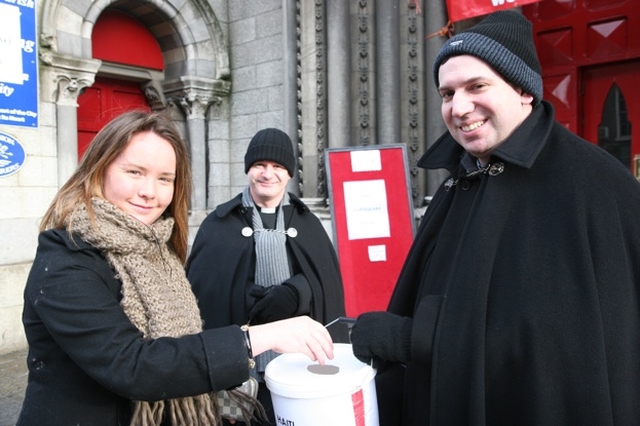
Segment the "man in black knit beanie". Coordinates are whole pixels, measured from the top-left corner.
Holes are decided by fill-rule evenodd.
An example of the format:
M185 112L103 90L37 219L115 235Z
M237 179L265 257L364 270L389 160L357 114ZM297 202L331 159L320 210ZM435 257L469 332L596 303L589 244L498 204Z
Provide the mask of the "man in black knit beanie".
M250 141L244 159L244 169L250 182L239 195L218 207L205 218L198 231L187 264L188 277L198 301L205 329L250 323L256 325L302 315L307 315L324 324L344 315L345 309L341 276L334 247L320 221L296 195L287 192L287 185L294 173L296 162L292 142L287 134L277 128L266 128L257 132ZM271 425L276 424L269 391L265 386L264 373L267 363L279 354L269 351L256 357L256 365L251 374L260 382L258 397L265 408Z
M517 11L498 11L446 41L436 58L433 77L442 100L441 112L448 131L433 144L417 164L425 169L447 169L450 174L431 200L386 311L364 313L356 320L351 336L355 356L379 367L376 379L380 419L383 426L518 425L636 425L640 418L640 225L640 184L617 159L556 123L552 105L543 100L543 83L529 21Z

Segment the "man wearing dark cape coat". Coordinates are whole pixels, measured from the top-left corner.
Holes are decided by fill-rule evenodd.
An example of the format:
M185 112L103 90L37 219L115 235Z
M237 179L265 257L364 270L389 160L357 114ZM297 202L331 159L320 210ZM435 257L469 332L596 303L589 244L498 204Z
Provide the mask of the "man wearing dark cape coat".
M239 195L231 200L218 206L202 223L192 249L188 266L189 279L197 296L205 329L218 327L221 323L246 324L250 299L246 295L246 285L250 284L255 257L252 238L244 237L242 231L251 221L251 211L243 208ZM296 237L287 239L288 249L300 273L306 277L312 295L309 316L324 324L344 315L344 301L341 278L337 258L324 228L317 218L301 200L293 194L289 194L291 198L291 205L283 207L287 227L298 230Z
M286 185L296 169L291 139L279 129L267 128L257 132L252 139L245 155L245 171L249 177L249 184L241 194L220 205L204 219L197 233L187 264L187 275L197 299L206 330L232 324L259 324L305 314L324 324L345 315L342 281L336 253L327 233L317 216L294 194L286 192ZM251 372L260 382L258 398L263 404L272 424L275 424L270 394L265 385L264 372L267 363L278 354L271 352L256 357L256 369ZM348 341L347 330L342 329L333 334L333 342Z
M417 164L426 169L446 168L450 173L429 204L386 311L361 314L352 330L353 351L360 359L378 364L377 386L381 425L532 425L640 425L640 184L623 164L603 150L573 134L555 120L552 105L542 100L542 85L529 22L516 11L497 12L446 42L435 62L435 80L438 87L440 67L453 57L467 54L485 61L515 89L533 95L532 112L489 155L486 162L476 161L449 132L438 139ZM439 87L445 102L459 95L455 87ZM477 90L475 80L463 90Z

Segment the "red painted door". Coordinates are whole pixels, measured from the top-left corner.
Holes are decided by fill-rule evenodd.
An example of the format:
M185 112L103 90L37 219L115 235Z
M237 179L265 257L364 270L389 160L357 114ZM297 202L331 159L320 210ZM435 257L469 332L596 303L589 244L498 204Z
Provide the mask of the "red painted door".
M154 36L144 24L135 17L122 11L107 9L98 18L92 32L92 50L94 58L113 63L162 71L164 65L162 53L158 43ZM78 158L81 158L96 133L110 120L123 112L134 109L150 110L147 99L139 86L143 83L97 76L93 85L85 90L78 100Z
M585 68L582 73L582 107L583 111L582 130L582 135L588 140L599 145L610 152L634 172L633 158L640 155L640 59L606 64Z
M94 85L85 89L84 93L78 97L78 158L81 158L95 135L106 123L116 116L126 111L136 109L150 110L147 100L140 87L140 83L113 79L102 77L96 77Z

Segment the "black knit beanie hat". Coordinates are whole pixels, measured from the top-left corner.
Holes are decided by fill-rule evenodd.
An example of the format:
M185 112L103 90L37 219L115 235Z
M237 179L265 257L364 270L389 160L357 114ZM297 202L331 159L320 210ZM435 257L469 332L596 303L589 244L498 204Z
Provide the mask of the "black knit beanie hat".
M496 11L473 26L447 40L436 57L434 65L434 79L437 88L439 84L439 68L446 59L453 56L466 55L472 55L484 61L500 74L505 80L519 87L525 92L533 96L533 106L537 105L542 100L543 90L541 74L541 68L537 55L533 39L531 22L519 12L512 10Z
M250 142L244 158L245 164L245 173L247 173L253 164L258 161L273 161L285 167L290 177L293 177L295 166L295 159L292 142L288 135L279 129L271 128L265 128L256 133Z

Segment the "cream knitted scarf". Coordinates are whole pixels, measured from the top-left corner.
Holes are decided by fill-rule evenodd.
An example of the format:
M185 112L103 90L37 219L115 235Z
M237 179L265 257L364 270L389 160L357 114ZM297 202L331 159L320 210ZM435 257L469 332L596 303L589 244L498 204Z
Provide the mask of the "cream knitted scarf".
M124 311L131 321L143 334L145 339L153 339L161 337L178 337L202 331L202 324L196 300L179 259L169 248L167 244L172 232L174 222L173 218L159 219L152 225L145 225L105 200L95 197L92 202L96 218L96 227L91 222L85 207L74 214L69 225L81 238L102 251L122 282L122 299L120 303ZM166 421L173 425L217 425L219 417L215 394L205 394L196 396L151 402L136 401L131 426L158 426Z

